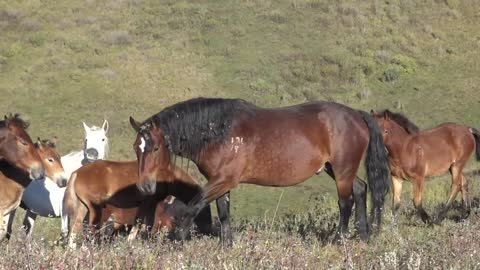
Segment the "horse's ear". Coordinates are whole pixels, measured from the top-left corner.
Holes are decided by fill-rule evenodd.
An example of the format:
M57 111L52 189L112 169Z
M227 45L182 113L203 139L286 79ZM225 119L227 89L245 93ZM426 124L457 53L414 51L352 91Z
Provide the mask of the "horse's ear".
M42 142L40 138L41 137L37 137L37 141L35 142L35 146L40 149L42 146Z
M90 132L90 127L88 127L88 125L84 122L82 121L83 126L86 133L88 133L89 130Z
M106 134L109 128L109 124L107 120L104 120L104 122L102 126L102 130L103 128Z
M134 118L130 116L129 120L131 125L133 129L137 132L140 130L140 123L133 119Z
M388 110L385 110L383 116L386 120L389 120L390 119L389 112Z
M58 137L54 136L53 137L51 140L52 147L56 147L58 144Z

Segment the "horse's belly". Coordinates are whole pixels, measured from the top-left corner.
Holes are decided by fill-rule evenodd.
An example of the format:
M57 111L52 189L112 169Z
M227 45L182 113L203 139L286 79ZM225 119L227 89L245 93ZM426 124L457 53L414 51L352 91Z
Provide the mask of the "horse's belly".
M38 215L46 217L59 217L61 214L61 206L63 199L65 188L60 188L50 180L39 180L35 181L32 181L29 186L25 189L22 200L28 209L32 212Z
M289 186L293 186L299 184L303 182L313 175L313 173L309 175L309 176L301 178L288 178L280 177L258 178L251 178L244 181L241 182L243 183L254 184L263 186L284 187Z

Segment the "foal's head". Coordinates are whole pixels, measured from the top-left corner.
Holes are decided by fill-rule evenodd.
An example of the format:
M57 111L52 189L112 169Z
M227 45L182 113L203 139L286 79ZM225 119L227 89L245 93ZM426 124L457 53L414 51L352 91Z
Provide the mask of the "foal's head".
M130 117L130 122L135 131L137 132L137 136L133 145L134 150L137 156L139 169L138 174L139 178L137 184L138 189L143 194L150 195L156 192L156 182L163 179L167 180L172 175L170 159L170 152L166 146L164 135L159 126L152 121L147 122L142 125Z
M39 137L36 143L35 142L35 147L42 161L43 165L45 169L45 175L49 178L53 180L59 187L65 187L67 182L67 178L62 165L60 156L56 149L57 139L55 138L52 140L42 140L41 141Z
M389 144L392 140L397 139L402 136L409 134L414 134L419 132L419 128L409 120L403 115L399 113L394 113L388 110L386 110L376 113L372 109L371 113L377 122L382 132L383 137L385 144Z
M106 135L109 127L107 120L106 119L101 127L92 126L90 127L82 121L84 127L85 133L84 156L85 160L91 162L100 159L100 160L105 159L108 152L108 139Z
M30 137L26 131L28 124L20 118L18 114L6 116L4 120L0 122L0 159L4 159L9 163L14 166L29 173L31 179L40 179L44 177L44 169L40 158L36 150Z

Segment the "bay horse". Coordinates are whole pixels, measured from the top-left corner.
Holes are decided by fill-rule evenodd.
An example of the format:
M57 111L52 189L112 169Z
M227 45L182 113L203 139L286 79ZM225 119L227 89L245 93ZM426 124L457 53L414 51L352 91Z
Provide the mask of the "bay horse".
M0 241L5 238L9 239L12 232L12 228L15 212L21 201L23 191L31 181L29 174L9 164L4 161L0 161L0 186L2 187L0 190L0 216L3 216L4 224L0 233ZM45 175L47 176L58 184L65 180L63 168L60 161L60 157L55 148L55 142L48 140L42 140L38 139L34 146L45 170ZM5 229L5 224L7 224Z
M414 196L413 203L423 222L432 225L432 220L422 206L422 195L424 187L425 177L441 175L449 171L452 177L451 192L446 204L433 222L438 224L445 218L446 214L459 191L462 193L463 205L466 211L466 217L470 212L470 201L468 195L468 182L463 173L463 169L473 153L476 152L476 159L480 161L480 134L477 129L450 122L441 124L432 128L420 131L418 127L402 114L385 110L379 113L371 112L382 130L384 142L388 150L390 168L392 175L393 207L394 223L400 204L403 180L412 180Z
M174 169L172 161L173 155L184 157L193 161L208 181L201 194L189 203L190 209L177 228L178 236L184 240L194 217L207 205L215 199L221 226L220 241L223 246L231 246L233 242L229 219L229 191L241 183L247 183L265 186L290 186L298 184L324 169L336 182L339 200L340 220L335 238L337 242L348 230L348 224L354 202L356 203L356 227L361 239L367 240L369 236L366 209L366 194L367 184L356 177L361 161L364 156L373 206L370 218L379 228L381 223L381 213L390 182L387 153L382 139L382 135L374 119L369 113L351 108L334 102L316 101L283 108L261 108L240 99L198 98L171 105L140 124L130 116L130 122L137 134L133 147L139 163L138 172L139 177L138 188L143 194L151 194L155 192L158 175L164 175L167 179Z
M94 235L99 226L104 212L107 219L111 214L121 216L130 211L136 212L138 218L149 225L153 224L154 213L156 205L168 195L173 195L186 204L202 190L196 180L175 165L169 178L165 178L161 175L157 175L163 186L155 193L148 196L142 195L135 186L138 181L138 161L112 161L100 160L93 163L85 165L73 173L67 187L64 199L64 209L69 221L69 246L74 247L74 239L83 227L83 221L88 215L88 223L92 230ZM210 208L206 207L196 221L200 231L207 233L211 229L212 221ZM135 207L137 210L130 209Z
M61 157L61 162L65 171L65 180L61 183L56 184L48 178L33 182L28 185L23 194L21 207L26 210L25 216L23 222L27 235L31 234L37 216L52 218L61 218L61 234L63 238L68 232L68 224L67 217L62 215L63 199L65 192L67 181L72 173L83 165L94 161L98 159L106 159L109 147L107 133L109 126L108 120L104 120L102 127L93 126L89 126L84 122L82 122L85 134L84 145L82 150L69 153Z
M42 167L42 163L34 146L32 140L26 131L29 125L30 124L22 119L19 114L8 114L10 115L5 115L4 120L0 121L0 160L4 160L11 165L19 169L29 173L30 179L37 180L44 177L44 168Z

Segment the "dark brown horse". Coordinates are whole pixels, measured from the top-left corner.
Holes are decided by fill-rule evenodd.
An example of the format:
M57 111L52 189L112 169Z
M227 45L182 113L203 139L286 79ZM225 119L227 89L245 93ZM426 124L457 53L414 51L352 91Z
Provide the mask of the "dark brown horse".
M440 212L434 222L439 223L444 219L447 212L459 191L461 191L467 217L470 212L470 202L468 196L468 185L467 180L463 174L463 169L476 148L476 158L480 161L480 133L476 129L453 123L444 123L430 129L419 131L418 127L401 114L386 110L379 113L372 112L383 132L384 141L389 153L389 162L392 175L393 195L393 212L395 217L399 209L403 180L409 180L413 182L414 204L423 221L430 224L432 221L422 206L422 195L425 177L440 175L450 171L452 176L451 193L446 205Z
M9 239L12 231L12 226L16 208L20 205L21 200L24 189L30 184L31 179L28 173L15 167L4 161L0 161L0 215L3 219L3 223L0 227L0 240L5 238ZM59 154L55 149L55 145L52 141L39 139L34 145L35 150L38 154L44 168L46 176L53 180L57 181L58 185L64 178L64 171L61 163Z
M98 227L102 219L102 210L107 218L112 214L117 214L120 219L130 217L129 211L137 211L136 216L150 226L153 226L153 218L156 205L168 195L173 195L186 204L202 190L196 180L179 168L174 166L172 173L168 178L158 177L162 182L163 187L158 189L156 193L149 196L145 196L138 192L136 185L138 181L138 166L136 161L117 162L101 160L83 166L72 174L65 193L63 208L69 219L69 245L73 248L76 235L82 229L84 219L88 214L88 222L94 232ZM197 219L197 224L200 230L207 233L211 228L212 221L210 208L204 208L202 216ZM126 224L135 224L131 221Z
M353 204L356 203L356 223L357 231L362 239L368 239L368 233L366 207L366 183L355 178L362 159L366 155L366 167L373 205L371 217L379 226L384 199L390 182L387 155L380 131L374 119L367 113L333 102L317 101L284 108L260 108L243 100L235 99L211 99L199 98L179 103L165 109L140 124L130 117L130 123L138 134L133 146L139 162L139 190L146 194L154 193L159 174L167 178L173 172L172 154L188 158L194 162L208 181L202 193L190 203L190 209L178 229L179 236L184 238L195 216L212 200L216 200L221 226L221 241L223 245L230 246L232 242L229 220L229 191L241 183L247 183L268 186L290 186L298 184L324 169L335 179L339 198L340 220L336 239L340 239L347 230Z
M26 121L22 120L18 114L5 116L4 120L0 122L0 160L4 160L10 164L30 174L30 179L39 179L44 177L44 169L41 161L30 137L26 131L29 125Z

